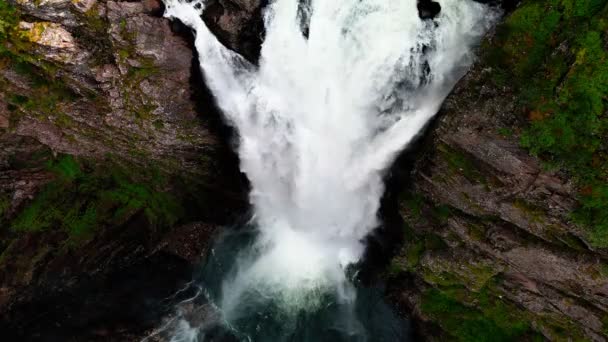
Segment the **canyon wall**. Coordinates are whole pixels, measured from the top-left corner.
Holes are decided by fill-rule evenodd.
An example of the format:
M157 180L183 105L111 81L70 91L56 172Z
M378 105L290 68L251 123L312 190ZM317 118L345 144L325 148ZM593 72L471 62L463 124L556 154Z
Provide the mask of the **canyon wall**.
M22 339L40 336L63 338L75 334L82 340L133 340L153 327L170 306L163 300L189 280L192 266L200 261L217 226L235 221L247 208L247 183L238 170L238 162L231 148L231 133L221 121L193 55L190 32L162 17L162 4L157 1L126 2L93 0L18 0L0 4L0 268L0 334ZM606 1L525 0L518 6L505 1L505 19L478 47L479 60L457 86L413 150L394 169L402 187L388 189L397 199L403 222L403 245L386 269L387 296L403 314L412 317L420 335L427 339L488 340L605 340L608 321L607 213L608 209L606 136L607 46ZM263 33L260 17L262 3L257 0L219 0L210 2L204 18L223 43L255 62Z

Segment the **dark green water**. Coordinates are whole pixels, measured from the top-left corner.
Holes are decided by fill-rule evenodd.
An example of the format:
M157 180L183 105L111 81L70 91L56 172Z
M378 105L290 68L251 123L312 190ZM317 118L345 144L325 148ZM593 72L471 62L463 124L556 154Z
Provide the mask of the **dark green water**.
M382 288L378 286L364 286L356 280L356 269L351 269L352 290L356 292L355 302L342 300L334 291L319 291L307 294L302 294L302 298L314 301L313 309L286 309L284 301L279 301L255 289L249 289L238 296L237 308L228 314L222 311L221 306L225 281L233 278L238 258L254 258L257 252L254 247L255 233L252 229L231 230L218 238L205 264L195 278L189 291L191 297L183 301L178 307L178 315L164 334L170 341L179 342L204 341L250 341L269 342L292 341L296 342L343 341L409 341L409 322L396 315L384 300Z

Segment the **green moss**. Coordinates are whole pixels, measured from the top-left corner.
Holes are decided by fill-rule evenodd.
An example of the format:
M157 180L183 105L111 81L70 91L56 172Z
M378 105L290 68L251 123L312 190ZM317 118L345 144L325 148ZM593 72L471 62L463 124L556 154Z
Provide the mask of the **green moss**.
M439 251L448 247L441 237L435 234L427 234L421 235L417 234L406 224L404 227L404 232L406 244L398 256L394 257L387 270L389 276L393 276L406 271L412 272L416 270L420 263L422 257L426 251Z
M604 315L604 317L602 317L602 332L606 335L608 336L608 315Z
M119 28L122 35L124 36L128 35L127 24L126 18L125 20L124 18L120 20L119 24Z
M27 79L29 86L26 94L22 94L22 89L10 89L7 84L1 85L7 88L9 110L15 114L11 116L11 122L17 122L22 115L26 114L42 120L50 120L64 127L71 124L68 117L64 114L61 107L63 103L72 102L79 97L68 87L58 75L59 66L40 58L35 52L35 43L49 23L37 23L32 30L26 31L19 29L18 24L21 19L21 13L17 8L3 1L0 5L0 69L11 69Z
M403 265L400 259L398 258L393 258L384 273L384 276L388 278L392 278L396 277L404 272L406 268Z
M41 23L36 26L34 30L30 31L24 31L19 28L19 23L21 20L21 12L14 6L7 2L0 3L0 65L10 64L25 63L35 65L49 72L56 70L51 64L40 60L39 56L31 55L34 48L33 41L39 35L46 25Z
M446 290L454 287L459 288L465 288L473 292L477 292L487 286L490 282L502 269L501 265L488 264L480 262L453 260L438 258L434 258L431 264L425 266L422 270L423 279L428 283L433 285L443 290Z
M4 216L10 207L10 199L8 195L3 193L1 194L0 195L0 222L2 222Z
M599 267L599 272L602 277L604 277L608 278L608 264L604 263L601 263Z
M118 52L118 56L121 60L125 60L130 56L131 52L129 50L125 49L119 49Z
M8 40L12 38L18 24L19 13L16 8L7 2L3 1L0 5L0 44L0 52L1 52L8 48L5 45Z
M405 254L406 258L406 265L409 270L413 270L418 265L423 254L425 250L425 245L423 241L415 241L408 246Z
M543 332L547 335L549 340L561 342L570 342L574 341L579 342L591 341L589 338L581 328L580 323L575 322L562 316L554 315L548 315L546 316L542 316L537 319L539 325L543 327Z
M512 129L504 127L497 129L497 133L505 137L509 137L513 136L514 133Z
M502 46L502 50L497 51L502 54L500 59L502 63L506 64L514 73L516 77L522 78L534 71L535 66L542 61L550 49L554 32L558 27L561 15L556 11L547 10L545 4L541 1L527 1L521 6L506 20L505 24L499 31L499 37L509 36Z
M447 248L447 246L443 239L438 235L431 233L423 235L423 240L425 245L425 249L429 250L434 251L445 249Z
M479 224L471 224L466 228L468 228L468 232L472 239L476 241L481 241L485 239L486 235L487 228L483 225Z
M164 124L162 120L160 119L158 119L153 121L153 126L158 130L160 130L164 128Z
M99 14L99 5L95 4L86 13L82 14L78 13L79 21L84 24L74 28L74 36L78 41L78 43L86 48L86 50L92 52L92 56L91 61L92 65L102 65L114 62L114 57L112 53L114 51L108 30L110 26L107 18L103 17Z
M84 174L79 163L71 155L67 155L57 160L49 162L47 166L48 170L54 173L58 177L62 180L67 181L72 181Z
M520 199L515 199L513 203L513 207L520 209L528 219L532 222L540 223L544 222L544 219L546 216L545 212L540 208L532 204Z
M438 145L438 150L441 154L443 158L447 163L450 169L454 173L459 173L461 174L470 181L476 183L481 183L485 184L487 182L484 176L477 168L471 159L469 158L463 153L450 147L450 146L443 144Z
M154 128L159 128L154 119L154 111L158 108L150 100L148 94L143 93L140 88L141 82L155 75L159 75L159 69L154 63L152 59L138 56L134 50L133 45L126 45L118 50L118 57L121 63L125 63L127 59L136 60L138 66L127 65L128 71L121 88L122 98L126 109L137 119L139 124L152 121ZM128 44L132 44L133 37L128 36L124 38ZM126 28L126 20L125 22L125 30Z
M608 151L608 120L606 102L608 90L608 55L606 43L606 31L608 27L608 2L604 0L551 0L531 1L523 2L497 31L496 39L487 46L485 60L499 74L510 75L509 83L519 94L519 104L529 121L529 125L521 134L521 144L533 154L539 156L549 168L560 168L570 173L581 189L579 207L571 217L580 225L588 227L588 240L596 247L608 247Z
M68 115L62 112L56 112L56 117L54 122L57 126L65 128L70 127L74 125L74 120Z
M555 238L556 242L561 243L565 246L574 250L579 251L587 251L588 249L586 245L580 238L568 231L563 231L563 229L552 229L548 227L552 234Z
M448 220L452 214L452 210L450 206L444 205L440 205L433 208L433 217L441 224L446 224Z
M416 220L420 219L422 213L422 209L424 204L424 199L421 195L416 193L405 192L401 201L404 205L407 210L407 212L412 218Z
M529 323L519 310L497 298L490 295L485 291L475 295L476 306L461 301L462 294L458 291L443 291L436 289L430 289L423 294L422 298L421 309L423 313L433 318L447 334L456 340L469 342L478 341L514 341L523 338L539 338L536 334L532 333Z
M439 271L427 268L422 269L422 276L425 282L444 289L449 288L464 288L462 279L454 273L446 271Z
M152 226L169 226L175 224L183 213L182 207L172 195L162 190L168 182L154 171L127 169L114 162L110 162L104 165L97 165L81 160L77 160L71 156L64 156L48 164L48 169L56 175L55 180L48 184L25 209L23 209L11 224L13 231L36 231L52 229L63 229L76 239L89 237L99 229L108 226L120 225L139 212L143 213Z
M486 210L480 205L478 201L474 200L469 194L465 192L462 192L458 195L460 195L460 199L465 203L472 209L481 212L486 212Z
M13 109L13 111L19 110L20 113L26 113L41 120L48 120L49 117L57 124L62 127L66 127L72 124L72 119L62 111L62 104L72 102L79 97L63 83L61 79L50 75L44 70L31 64L24 62L12 62L13 69L28 79L31 86L28 90L28 96L20 94L9 93L8 103Z
M159 68L155 65L151 59L145 58L140 58L138 59L140 66L136 67L131 67L128 72L127 76L133 79L137 79L138 82L151 76L159 74Z
M471 264L467 265L469 284L470 288L476 291L482 289L499 271L496 266L491 265L479 264Z
M592 244L598 247L608 247L608 184L597 184L592 189L590 194L584 194L581 198L581 207L573 213L573 219L577 222L585 226L590 227L589 232L589 239Z

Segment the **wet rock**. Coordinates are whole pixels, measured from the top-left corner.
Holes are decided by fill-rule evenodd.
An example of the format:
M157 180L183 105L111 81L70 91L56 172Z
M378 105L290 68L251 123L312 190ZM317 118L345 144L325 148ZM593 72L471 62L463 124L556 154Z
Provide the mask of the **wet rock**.
M167 299L186 283L191 271L187 264L178 259L163 255L157 255L110 273L105 277L98 276L93 278L81 277L75 278L72 285L67 288L47 288L42 292L42 287L20 293L20 300L12 303L9 309L4 311L3 319L0 324L0 332L7 340L37 340L54 341L72 339L87 341L130 341L139 340L147 335L148 331L153 330L163 314L167 314L174 303ZM28 318L34 316L39 318L34 320ZM43 319L48 316L53 319Z
M240 53L253 62L257 61L260 51L261 43L264 34L264 30L262 14L262 8L267 2L263 0L239 0L235 1L221 0L212 0L207 5L203 17L205 21L224 45Z
M432 19L436 17L440 13L441 9L441 5L437 2L430 0L418 0L417 4L417 8L419 13L419 17L424 20L428 19Z
M159 245L158 249L165 252L178 256L194 264L199 264L208 252L212 238L217 230L217 226L199 222L195 222L173 229L163 240Z

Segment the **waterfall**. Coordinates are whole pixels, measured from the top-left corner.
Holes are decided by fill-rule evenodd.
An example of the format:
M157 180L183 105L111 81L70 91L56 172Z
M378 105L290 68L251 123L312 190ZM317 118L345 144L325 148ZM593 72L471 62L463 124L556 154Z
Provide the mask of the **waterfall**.
M227 322L240 317L244 301L252 297L270 299L288 316L299 312L319 310L325 294L332 293L340 303L352 303L357 299L347 269L361 260L365 248L363 239L380 224L377 214L384 189L383 176L397 155L424 127L458 79L472 62L471 48L490 26L497 14L486 6L469 0L442 0L440 13L433 20L420 20L416 0L272 0L265 10L264 17L266 32L258 65L254 65L221 44L200 18L206 4L201 1L165 0L167 17L177 19L193 29L196 36L195 44L205 79L227 121L237 131L240 166L251 182L250 199L254 214L252 221L258 235L246 252L241 252L233 271L223 280L221 297L216 304Z

